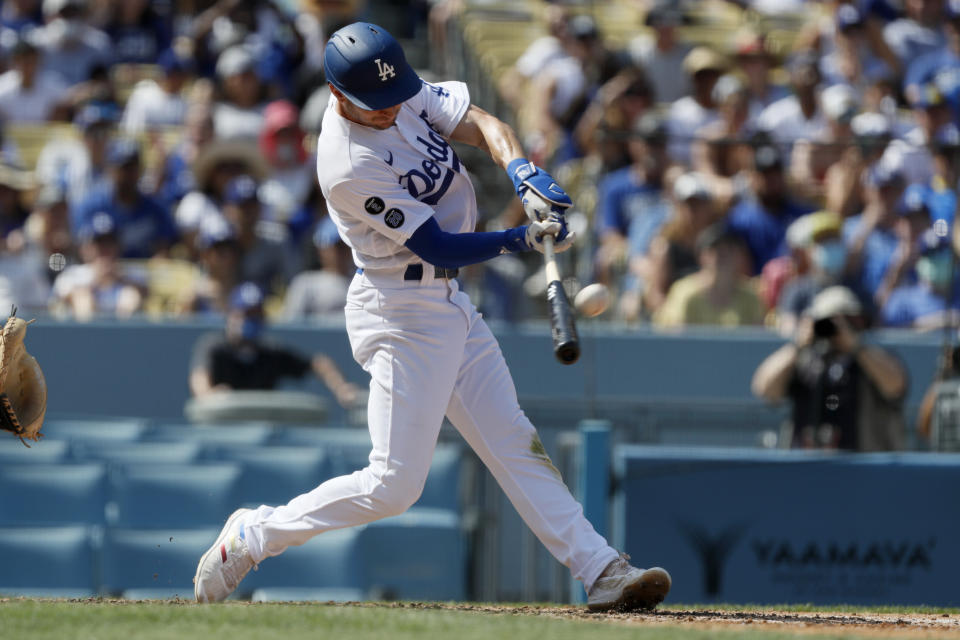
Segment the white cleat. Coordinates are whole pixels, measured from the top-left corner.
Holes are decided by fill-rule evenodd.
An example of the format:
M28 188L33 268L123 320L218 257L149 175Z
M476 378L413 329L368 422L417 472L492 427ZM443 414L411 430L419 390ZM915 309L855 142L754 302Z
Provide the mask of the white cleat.
M242 507L231 514L214 544L201 558L194 579L196 600L201 603L222 601L232 593L246 575L255 565L251 557L243 534L242 517L252 511Z
M670 590L672 582L667 570L657 567L644 570L629 565L629 555L621 554L619 558L611 562L592 586L588 595L588 608L592 611L606 611L610 610L627 611L641 609L652 609L662 602Z

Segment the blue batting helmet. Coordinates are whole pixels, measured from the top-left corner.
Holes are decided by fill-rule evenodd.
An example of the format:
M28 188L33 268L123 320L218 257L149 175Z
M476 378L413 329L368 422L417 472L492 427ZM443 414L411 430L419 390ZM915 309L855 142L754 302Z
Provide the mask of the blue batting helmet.
M400 45L385 29L371 23L357 22L338 30L329 39L325 49L324 66L327 81L341 92L358 107L367 110L377 110L391 107L410 99L420 91L422 81L407 61Z

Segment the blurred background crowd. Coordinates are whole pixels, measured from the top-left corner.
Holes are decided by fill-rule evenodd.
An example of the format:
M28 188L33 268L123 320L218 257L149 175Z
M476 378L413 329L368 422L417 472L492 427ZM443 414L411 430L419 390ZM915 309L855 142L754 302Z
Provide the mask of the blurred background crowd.
M668 327L693 324L775 326L790 335L818 292L836 284L851 289L872 325L927 328L948 325L958 304L952 233L960 155L960 0L742 0L612 0L604 2L521 2L309 0L4 0L0 5L0 303L69 317L226 315L232 290L252 281L265 293L269 319L298 320L339 316L353 266L316 186L313 147L329 97L321 68L326 36L353 19L379 20L401 39L413 64L429 80L463 79L470 83L475 103L516 124L532 160L549 168L575 197L571 222L582 240L568 259L571 289L595 280L613 287L616 303L603 319ZM513 322L542 315L542 279L531 257L505 256L466 271L463 281L487 317ZM486 229L521 224L524 218L503 174L468 153Z

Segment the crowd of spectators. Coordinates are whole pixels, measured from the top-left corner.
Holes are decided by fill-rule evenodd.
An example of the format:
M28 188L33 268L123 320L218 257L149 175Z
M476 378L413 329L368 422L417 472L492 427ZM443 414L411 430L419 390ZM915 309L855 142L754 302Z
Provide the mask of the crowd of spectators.
M575 5L549 4L545 19L550 35L532 43L498 85L501 92L514 94L525 143L562 180L569 175L590 230L589 277L613 287L619 304L606 317L665 326L693 324L777 326L791 335L819 291L840 283L854 292L873 325L930 328L949 323L960 305L952 236L960 151L960 0L831 0L820 2L749 2L652 0L642 3L642 23L624 45L613 46L596 21ZM683 38L706 14L740 14L737 27L712 33L708 42Z
M581 280L603 281L616 291L607 319L671 327L694 324L778 326L791 333L819 291L837 283L852 289L876 325L932 327L948 322L960 303L951 238L960 155L960 0L905 0L901 8L882 0L808 2L699 0L645 0L630 4L638 18L634 34L614 46L597 25L604 5L527 1L545 31L494 83L516 118L531 159L546 166L573 192L586 232L577 249ZM235 287L252 281L265 293L268 316L294 320L339 314L353 267L316 185L312 148L329 96L321 69L326 34L365 13L367 3L278 0L2 0L0 9L0 303L83 318L144 313L226 315ZM536 264L508 257L464 273L486 315L518 320ZM414 2L411 32L430 27L429 59L443 62L462 1ZM685 36L705 14L720 6L745 16L737 28L715 31L709 43ZM504 212L487 212L486 225L519 223L516 202ZM762 26L777 20L792 27L767 34Z
M286 2L282 0L5 0L0 3L0 295L0 305L17 304L26 314L49 312L82 319L103 316L128 317L144 313L211 315L222 319L229 312L231 295L243 283L253 283L265 292L268 314L297 320L340 312L353 267L317 189L312 145L329 97L321 68L325 34L354 18L362 3Z

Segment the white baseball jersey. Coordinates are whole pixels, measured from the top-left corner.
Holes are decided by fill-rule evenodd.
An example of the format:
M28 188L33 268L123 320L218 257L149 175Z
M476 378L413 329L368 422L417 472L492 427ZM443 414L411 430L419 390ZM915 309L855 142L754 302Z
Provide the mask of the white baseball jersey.
M345 242L351 247L357 266L366 269L389 269L420 261L404 244L417 228L433 215L442 230L456 233L474 231L477 219L476 199L473 187L464 167L444 136L450 136L470 106L468 89L462 82L445 82L436 85L424 82L419 93L404 103L393 126L383 131L353 123L336 111L336 98L332 96L324 117L317 147L317 173L322 192L327 201L329 212Z

